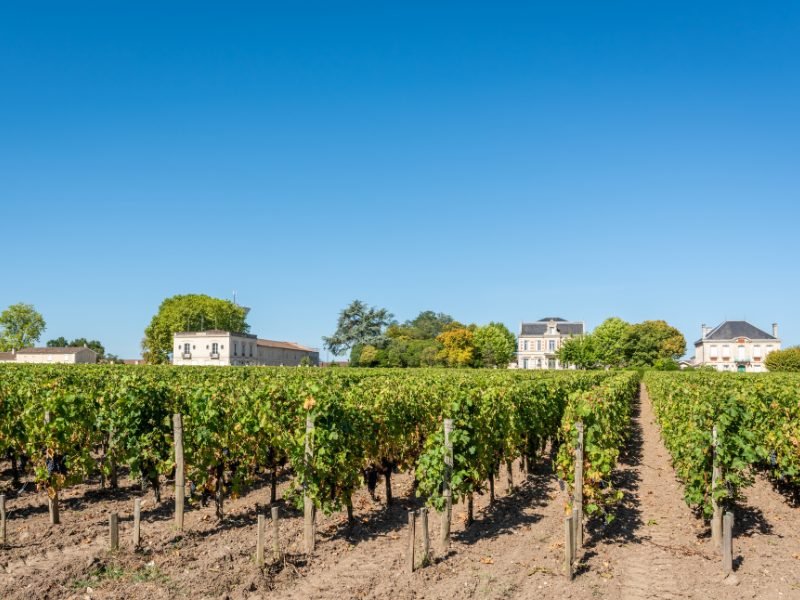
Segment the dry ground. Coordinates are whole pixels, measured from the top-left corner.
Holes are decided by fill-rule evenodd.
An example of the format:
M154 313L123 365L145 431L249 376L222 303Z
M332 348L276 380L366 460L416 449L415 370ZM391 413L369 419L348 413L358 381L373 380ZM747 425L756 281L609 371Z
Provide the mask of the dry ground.
M635 411L632 436L615 477L625 496L612 525L590 524L574 581L568 582L562 574L564 497L546 456L523 478L515 466L516 490L505 494L504 474L498 484L498 500L490 507L486 495L476 497L476 523L465 529L463 505L454 508L453 544L446 554L438 550L439 519L431 514L434 562L410 575L404 569L408 509L420 506L408 497L412 481L406 476L394 477L396 503L388 509L361 490L355 500L358 523L351 532L341 514L319 519L317 553L308 561L302 554L302 514L282 504L281 539L287 558L262 570L254 564L257 507L268 504L269 486L257 487L241 498L226 503L226 519L221 525L214 521L213 506L193 508L186 513L186 533L178 536L172 526L171 494L157 507L148 494L143 509L143 551L132 553L130 537L133 499L140 495L139 488L124 480L119 491L100 490L97 483L73 487L62 495L62 526L50 528L45 496L29 487L18 494L10 490L7 476L0 482L9 497L9 547L0 550L0 599L110 598L319 599L556 598L800 598L800 534L797 509L763 478L747 491L746 500L736 511L735 550L737 583L723 582L720 559L710 547L707 528L686 506L653 417L646 393ZM120 512L122 549L113 555L106 550L108 513Z

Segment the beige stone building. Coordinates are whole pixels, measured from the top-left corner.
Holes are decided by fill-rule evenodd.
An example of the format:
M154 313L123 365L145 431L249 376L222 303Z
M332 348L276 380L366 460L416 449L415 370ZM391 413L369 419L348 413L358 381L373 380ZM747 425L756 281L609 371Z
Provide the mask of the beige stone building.
M546 317L535 322L529 323L521 323L518 340L516 368L525 369L556 369L575 368L562 365L556 356L556 354L564 339L585 334L585 326L583 322L572 322L556 317Z
M0 362L55 364L92 364L97 362L97 354L95 351L85 347L41 347L39 348L26 348L15 351L0 353Z
M319 366L319 354L318 350L290 342L261 339L254 335L241 333L234 333L220 330L174 333L173 364L178 365L243 366L299 366L305 357L314 366Z
M778 324L773 322L771 335L745 321L726 321L712 329L703 324L701 328L701 338L695 342L695 356L693 362L693 366L713 366L717 371L765 372L764 360L770 352L780 349L781 343L778 337Z

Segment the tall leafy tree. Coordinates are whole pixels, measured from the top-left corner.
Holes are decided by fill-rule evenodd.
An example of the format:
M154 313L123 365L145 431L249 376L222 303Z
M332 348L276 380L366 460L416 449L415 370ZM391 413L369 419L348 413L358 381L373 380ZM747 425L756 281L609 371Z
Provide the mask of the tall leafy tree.
M506 368L513 358L516 346L516 337L505 325L495 322L490 322L489 324L476 329L474 333L474 342L479 360L481 365L487 367L501 367Z
M51 348L56 347L66 347L70 345L68 341L65 337L61 336L60 337L47 341L46 346Z
M597 360L603 365L609 367L621 367L625 364L626 358L626 342L631 325L627 322L617 317L610 317L603 322L592 332L593 344Z
M33 346L40 338L46 327L46 323L42 315L30 304L20 303L10 306L0 314L0 351L9 351L13 349L19 349Z
M356 300L341 311L337 323L337 328L333 335L322 338L326 348L336 355L340 355L353 348L357 345L371 345L379 348L385 341L385 331L393 316L386 308L370 307L360 300Z
M148 363L157 364L169 362L169 355L172 350L174 333L188 331L198 331L216 329L240 333L249 332L249 326L246 322L246 309L230 301L199 294L189 294L187 295L178 295L165 299L145 330L145 336L142 342L143 356Z
M580 369L589 369L596 368L600 362L598 355L597 342L593 334L573 337L564 340L557 352L557 355L562 364L573 365Z
M682 333L662 320L652 320L635 324L630 327L625 339L626 363L631 366L654 366L657 361L678 360L686 351L686 342Z

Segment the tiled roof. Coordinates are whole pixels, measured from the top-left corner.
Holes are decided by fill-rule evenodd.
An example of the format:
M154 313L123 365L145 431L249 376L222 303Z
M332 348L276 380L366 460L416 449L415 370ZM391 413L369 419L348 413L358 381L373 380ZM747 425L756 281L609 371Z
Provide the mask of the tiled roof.
M262 339L258 339L257 345L263 347L270 347L284 349L305 351L308 352L315 352L310 348L308 348L295 343L290 342L269 340Z

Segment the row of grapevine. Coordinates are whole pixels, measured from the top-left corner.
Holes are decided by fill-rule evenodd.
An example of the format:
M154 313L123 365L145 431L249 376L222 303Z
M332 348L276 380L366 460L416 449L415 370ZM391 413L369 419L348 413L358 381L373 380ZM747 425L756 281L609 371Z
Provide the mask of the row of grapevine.
M441 505L442 418L451 418L455 421L452 489L456 499L480 492L502 463L534 454L557 433L570 395L588 390L609 377L604 373L539 373L496 371L283 369L279 368L225 369L163 367L3 365L0 374L0 449L30 460L37 483L56 498L59 490L99 472L113 482L117 467L124 466L159 493L159 477L173 471L171 413L184 415L184 443L188 478L196 492L215 497L220 518L224 494L238 491L256 477L268 473L274 482L279 468L288 463L295 474L295 499L301 487L324 512L351 507L351 497L365 473L382 473L388 478L394 470L414 471L421 493L435 506ZM313 450L310 461L305 458L307 416L315 422L309 441Z
M763 468L776 477L792 483L800 483L800 376L785 374L765 374L753 375L699 372L689 373L652 373L645 375L645 383L661 428L662 436L672 458L678 477L684 482L686 502L708 516L712 515L712 474L715 463L720 473L719 483L713 491L713 499L724 505L734 501L741 489L751 483L754 469ZM714 429L717 435L715 447L713 436Z
M612 513L607 509L621 499L621 492L612 488L611 477L621 450L627 439L630 428L631 405L638 392L640 377L637 372L625 371L608 378L587 390L578 390L571 393L565 409L561 425L561 435L562 443L559 449L556 467L558 475L572 488L575 483L574 479L576 448L578 444L578 431L575 425L579 422L583 424L583 498L586 512L590 515L603 511L610 520Z

